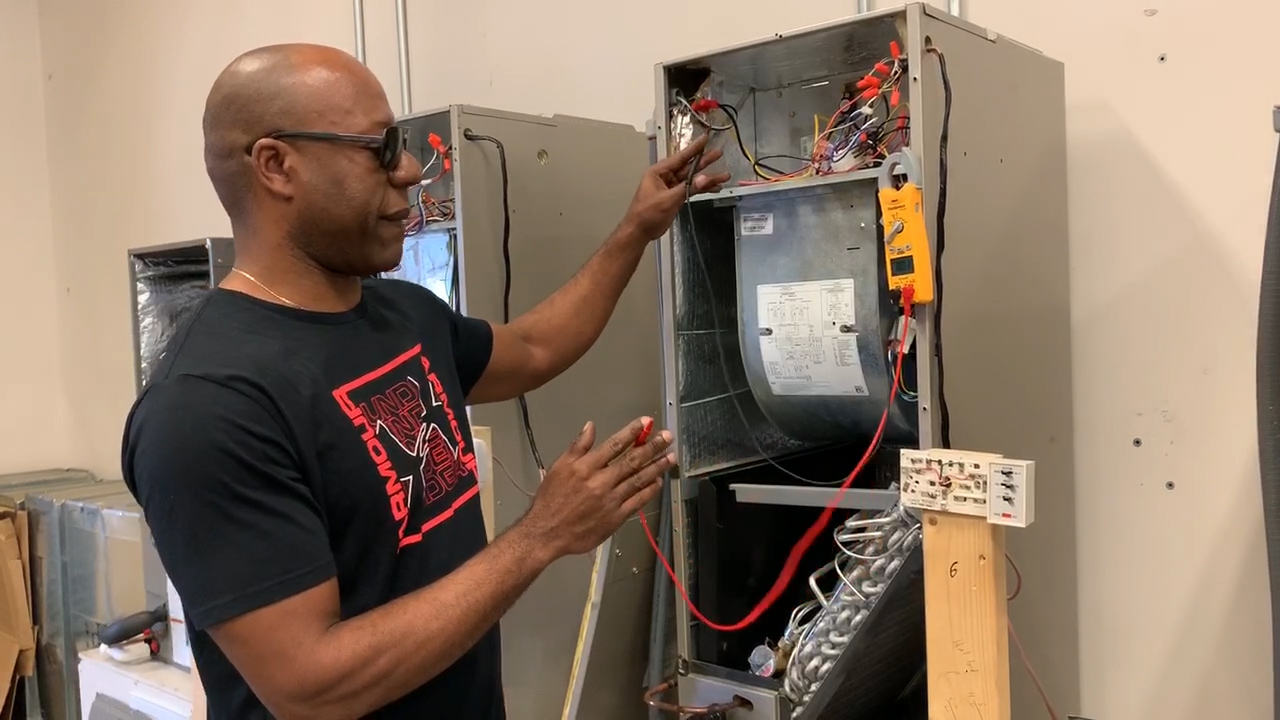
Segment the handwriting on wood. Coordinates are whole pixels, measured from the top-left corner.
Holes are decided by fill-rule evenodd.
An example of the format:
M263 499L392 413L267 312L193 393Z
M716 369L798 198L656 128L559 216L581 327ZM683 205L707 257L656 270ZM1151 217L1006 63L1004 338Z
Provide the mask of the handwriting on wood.
M990 560L1004 557L1003 529L987 524L984 519L928 512L924 528L925 584L930 710L930 720L1009 720L1007 606L1004 594L1005 563Z

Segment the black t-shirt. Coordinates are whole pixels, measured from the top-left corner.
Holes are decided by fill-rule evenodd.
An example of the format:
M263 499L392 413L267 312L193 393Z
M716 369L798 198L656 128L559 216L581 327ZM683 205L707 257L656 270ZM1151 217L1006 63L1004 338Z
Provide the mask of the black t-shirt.
M486 322L460 316L427 289L398 280L366 281L360 305L344 313L312 313L262 301L228 290L214 290L168 345L148 387L129 414L123 446L124 478L143 508L161 558L183 602L211 720L269 718L269 713L206 632L207 628L338 578L342 618L351 618L428 585L458 568L486 546L472 438L464 400L487 366L492 351L492 329ZM500 673L500 637L496 626L446 672L370 717L502 720L505 716Z

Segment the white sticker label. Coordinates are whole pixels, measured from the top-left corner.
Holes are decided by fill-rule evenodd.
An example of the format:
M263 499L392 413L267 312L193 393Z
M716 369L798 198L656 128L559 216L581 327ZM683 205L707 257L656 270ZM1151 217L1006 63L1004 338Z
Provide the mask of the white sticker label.
M766 376L772 392L781 396L869 396L858 352L855 328L854 282L851 278L818 281L762 285L757 286L758 328L761 353Z
M742 214L740 217L740 235L771 235L773 232L773 213L757 213L755 214Z

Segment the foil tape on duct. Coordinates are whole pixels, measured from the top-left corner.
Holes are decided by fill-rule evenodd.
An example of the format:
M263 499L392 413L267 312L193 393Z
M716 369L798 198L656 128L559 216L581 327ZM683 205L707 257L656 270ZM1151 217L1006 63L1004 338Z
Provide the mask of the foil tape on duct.
M822 186L762 193L742 197L735 208L740 346L750 390L762 414L787 437L809 444L841 442L872 436L889 399L893 371L886 350L899 310L887 293L882 244L876 230L876 181L862 180ZM910 442L915 438L918 419L913 406L898 400L890 414L885 433L886 442Z
M144 387L161 358L164 349L176 330L210 290L210 266L208 260L133 257L137 315L135 319L138 342L138 357L140 384Z

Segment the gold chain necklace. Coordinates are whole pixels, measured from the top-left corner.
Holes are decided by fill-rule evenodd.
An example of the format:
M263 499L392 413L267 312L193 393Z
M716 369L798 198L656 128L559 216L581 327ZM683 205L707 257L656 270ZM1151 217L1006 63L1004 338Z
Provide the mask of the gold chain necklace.
M238 268L233 267L231 272L236 272L249 280L281 302L296 309L305 310L302 306L292 301L276 292L250 274Z

